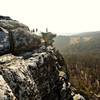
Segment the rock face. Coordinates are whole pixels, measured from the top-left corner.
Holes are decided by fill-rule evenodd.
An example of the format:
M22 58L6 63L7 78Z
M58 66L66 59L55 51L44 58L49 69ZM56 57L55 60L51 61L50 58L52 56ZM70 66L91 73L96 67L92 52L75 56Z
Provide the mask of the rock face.
M0 54L4 54L2 53L9 51L10 49L10 45L9 38L8 31L4 30L1 26L0 29Z
M80 100L85 100L80 94L77 95L81 97L78 99L74 99L75 97L74 98L75 93L72 91L70 83L68 81L69 78L67 73L62 71L63 68L61 67L66 66L66 65L62 56L59 52L55 50L52 46L48 45L46 47L43 45L39 46L40 42L39 37L35 36L37 35L32 35L27 26L24 25L8 17L3 17L3 15L0 19L0 67L0 100ZM12 52L17 52L16 54ZM31 49L30 50L30 51L27 50ZM19 54L18 51L19 51L20 51Z
M59 77L58 76L58 72L55 68L56 62L48 62L51 60L55 60L53 57L56 55L52 55L51 57L50 53L45 52L37 53L25 52L27 53L22 54L19 56L15 56L11 54L6 54L0 57L0 81L2 81L0 87L0 93L1 95L0 100L9 100L10 97L10 100L16 100L11 98L15 98L18 100L47 100L47 98L50 100L58 100L58 95L55 91L57 86L56 83ZM26 55L28 55L28 58L26 58ZM4 99L5 98L7 99Z
M7 17L0 16L0 54L2 54L8 52L12 52L12 51L14 52L19 51L17 52L24 50L22 51L27 50L29 50L33 48L33 49L39 46L40 42L40 40L38 36L32 34L27 26L23 24L18 22L18 21L13 20Z

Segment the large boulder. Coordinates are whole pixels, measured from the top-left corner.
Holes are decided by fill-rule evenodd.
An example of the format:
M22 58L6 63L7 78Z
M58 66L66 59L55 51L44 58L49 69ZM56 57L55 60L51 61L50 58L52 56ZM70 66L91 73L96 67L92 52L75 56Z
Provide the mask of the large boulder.
M7 19L5 18L7 17L3 17L1 18L0 19L0 54L3 54L9 52L15 52L24 51L36 48L37 47L39 47L40 43L40 38L34 34L32 34L27 26L23 24L18 22L18 21L10 19L11 18Z
M20 28L17 28L11 31L10 42L12 43L9 43L13 46L11 47L13 51L20 51L18 50L22 51L26 50L24 51L34 49L37 47L39 47L39 46L41 42L40 43L40 38L34 34L35 35L31 34L31 32L30 31L19 27Z

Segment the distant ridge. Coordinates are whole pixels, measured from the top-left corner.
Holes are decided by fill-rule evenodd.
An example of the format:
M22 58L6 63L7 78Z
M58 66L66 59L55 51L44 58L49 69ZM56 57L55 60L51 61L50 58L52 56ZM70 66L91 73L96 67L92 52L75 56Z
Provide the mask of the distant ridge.
M80 51L85 52L100 52L100 45L99 47L100 43L100 31L95 31L93 32L88 32L80 33L75 35L69 36L60 36L56 37L55 42L54 44L56 48L57 48L61 51L66 53L71 52L69 53L82 52Z

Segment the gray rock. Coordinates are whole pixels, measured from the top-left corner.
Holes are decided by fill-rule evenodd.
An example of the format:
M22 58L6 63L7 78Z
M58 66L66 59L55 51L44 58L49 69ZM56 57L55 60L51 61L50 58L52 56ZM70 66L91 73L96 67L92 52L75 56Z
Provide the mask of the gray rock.
M19 28L12 30L11 34L12 32L12 41L10 41L14 43L13 46L14 51L19 51L20 50L21 51L33 49L36 47L39 47L40 43L40 42L39 38L34 35L31 34L31 32L22 28Z
M45 52L43 53L37 53L37 56L34 56L34 53L31 57L24 60L23 57L17 57L11 54L6 54L2 56L0 56L0 60L2 63L0 65L1 77L3 77L5 81L8 85L15 97L19 100L42 100L40 99L44 98L55 91L52 90L51 92L51 87L53 87L49 85L51 84L55 85L55 82L54 82L58 76L57 77L57 72L51 72L52 74L52 76L49 76L48 71L48 65L46 65L43 61L44 61L50 56ZM51 62L48 62L49 66ZM44 60L42 61L40 62L40 60ZM53 67L52 65L51 67ZM8 96L7 99L8 100ZM11 100L13 100L12 98Z
M18 22L18 21L10 19L8 21L5 16L3 20L3 18L0 19L0 54L2 54L10 52L17 52L22 51L22 52L27 50L31 50L40 46L41 43L40 38L41 37L39 37L34 34L32 34L27 26L23 24Z
M5 52L9 51L10 47L9 37L8 30L7 32L4 28L0 27L0 54L4 53Z

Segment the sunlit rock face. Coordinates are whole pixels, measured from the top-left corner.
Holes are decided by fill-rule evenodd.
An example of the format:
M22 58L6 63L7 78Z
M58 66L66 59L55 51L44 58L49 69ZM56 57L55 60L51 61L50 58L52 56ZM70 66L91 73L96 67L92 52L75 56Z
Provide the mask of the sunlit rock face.
M6 100L8 100L8 93L6 96L5 93L5 92L10 91L12 95L9 95L10 96L9 98L16 98L18 100L47 100L45 99L49 98L49 100L56 100L57 97L58 99L58 94L56 93L54 88L56 87L56 82L58 78L58 73L54 66L51 66L54 64L55 66L55 63L51 64L53 63L49 62L49 59L52 59L53 55L52 54L52 58L49 53L48 55L46 52L41 52L43 53L32 53L30 57L24 59L23 57L25 57L26 53L22 54L19 56L18 57L11 54L7 54L0 57L0 77L1 81L3 80L6 84L4 84L8 86L3 86L2 82L1 84L0 87L2 86L6 88L0 88L0 90L3 96L7 98ZM30 52L26 52L29 53L30 56ZM2 96L0 99L1 100L1 98L3 98ZM14 99L9 99L12 100ZM10 88L7 88L8 87Z

